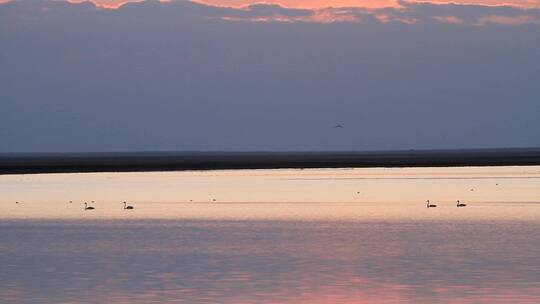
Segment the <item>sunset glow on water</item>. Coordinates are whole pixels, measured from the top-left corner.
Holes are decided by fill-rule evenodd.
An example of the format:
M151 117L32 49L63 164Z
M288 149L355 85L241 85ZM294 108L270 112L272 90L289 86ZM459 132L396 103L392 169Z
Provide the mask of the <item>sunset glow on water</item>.
M183 303L509 303L537 303L540 298L540 222L540 167L480 168L348 169L210 171L206 172L55 174L0 176L0 263L4 266L0 278L0 297L3 303L62 303L71 302L158 303L168 301ZM82 203L93 199L96 210L84 211ZM127 200L136 209L123 210L122 200ZM426 198L438 204L438 208L426 208ZM455 207L456 198L469 205L463 208Z
M388 219L497 219L512 216L516 219L536 219L540 217L540 173L540 167L480 167L476 168L342 169L278 170L254 170L190 172L119 173L49 174L0 176L0 186L3 194L0 209L0 217L8 218L98 219L102 218L195 219L279 219L322 220L345 219L351 220ZM127 214L123 209L122 201L127 201L136 205L136 209ZM457 210L455 206L457 199L471 204L466 210ZM425 203L428 199L439 204L439 209L427 211ZM83 202L92 203L96 209L90 214L82 209Z

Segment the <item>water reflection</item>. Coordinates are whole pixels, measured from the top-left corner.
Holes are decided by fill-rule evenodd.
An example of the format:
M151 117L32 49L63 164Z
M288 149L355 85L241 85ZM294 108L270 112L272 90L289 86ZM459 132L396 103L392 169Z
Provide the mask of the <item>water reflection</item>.
M52 222L2 221L0 233L0 261L4 267L0 277L0 296L4 303L45 303L76 302L155 303L167 301L187 303L452 303L537 303L540 298L540 224L529 222L497 222L483 221L451 223L426 222L311 222L261 221L130 221Z

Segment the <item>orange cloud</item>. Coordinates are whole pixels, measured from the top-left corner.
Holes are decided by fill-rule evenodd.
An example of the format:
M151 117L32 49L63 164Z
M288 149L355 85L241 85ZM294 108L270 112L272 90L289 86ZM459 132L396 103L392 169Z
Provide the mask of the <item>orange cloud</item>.
M360 7L371 8L394 7L398 7L397 1L393 0L335 0L331 1L325 0L314 0L310 1L306 0L269 0L265 1L257 0L193 0L193 2L197 2L217 6L235 7L236 8L245 7L249 5L259 3L278 4L284 7L294 8L317 9L333 7ZM129 2L141 2L146 0L67 0L68 2L75 3L79 3L89 1L93 3L98 7L115 9ZM4 3L12 0L0 0L0 3ZM162 2L169 2L175 0L159 0Z
M391 0L318 0L269 0L265 1L255 0L201 0L197 2L200 2L213 5L226 6L241 7L260 2L278 4L284 7L294 8L315 9L319 9L332 7L336 8L343 7L363 7L370 8L393 7L399 6L396 0Z
M207 4L219 6L240 7L244 7L251 4L264 2L265 3L279 4L285 7L295 8L318 9L332 7L338 8L341 7L356 7L371 8L394 7L399 7L398 0L262 0L197 0L194 2L199 2ZM415 0L411 2L421 2L442 4L447 3L465 4L486 5L494 6L499 5L509 5L527 8L540 7L540 0ZM145 0L89 0L98 6L106 8L116 8L128 2L139 2ZM87 1L85 0L69 0L67 1L75 3ZM10 1L8 0L0 0L0 3ZM161 0L167 2L171 0Z
M422 0L374 0L370 5L379 5L387 7L392 4L397 6L396 8L382 9L359 7L347 7L339 8L338 5L361 5L368 0L341 0L327 1L319 0L311 1L309 6L326 5L330 3L337 7L311 8L301 8L308 5L306 0L269 0L265 3L258 0L200 0L207 2L203 5L219 4L240 5L234 13L211 17L229 21L274 22L290 23L297 22L320 23L351 22L355 23L368 22L374 18L381 23L397 22L407 24L414 24L424 22L428 20L449 24L455 24L483 26L494 25L516 26L530 24L540 25L540 17L538 9L499 7L484 6L484 12L475 12L473 16L462 13L468 5L445 5L441 3L451 3L445 0L429 0L429 2L419 2ZM142 2L150 0L63 0L72 3L79 3L88 1L94 3L99 7L107 9L115 9L127 3ZM481 1L488 3L494 3L501 0L457 0L470 2ZM540 0L510 0L514 1L527 1L532 5ZM173 2L182 0L156 0L162 2ZM7 3L11 0L0 0L0 3ZM430 12L422 11L429 6ZM512 10L512 13L508 13L508 9ZM241 5L251 4L247 6Z
M405 0L403 1L410 2L436 4L454 4L469 5L492 6L511 6L525 8L540 8L540 0Z

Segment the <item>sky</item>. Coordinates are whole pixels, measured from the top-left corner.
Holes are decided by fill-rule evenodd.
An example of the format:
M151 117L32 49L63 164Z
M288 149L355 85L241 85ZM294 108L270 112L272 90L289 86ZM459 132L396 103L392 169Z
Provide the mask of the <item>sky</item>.
M184 1L143 1L112 8L113 1L75 3L47 0L22 0L0 3L0 152L183 151L290 151L442 149L516 147L540 147L540 55L540 12L537 1L505 1L508 5L490 1L468 1L464 4L402 1L380 6L328 1L280 1L281 4L216 1L207 4Z

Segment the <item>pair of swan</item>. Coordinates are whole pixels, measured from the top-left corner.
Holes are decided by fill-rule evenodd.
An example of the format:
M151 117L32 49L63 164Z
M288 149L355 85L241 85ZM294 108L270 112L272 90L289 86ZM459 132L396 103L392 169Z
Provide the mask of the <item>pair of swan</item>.
M429 202L431 201L429 200L426 201L427 205L426 204L427 208L430 208L437 207L437 205L433 203ZM460 200L457 200L456 206L459 208L460 207L466 207L467 205L468 204L462 203L461 204Z
M127 202L123 202L124 206L124 210L133 210L134 208L133 206L129 205L127 205ZM84 210L95 210L95 207L89 206L85 201L84 206L85 204ZM94 202L93 200L92 203Z

